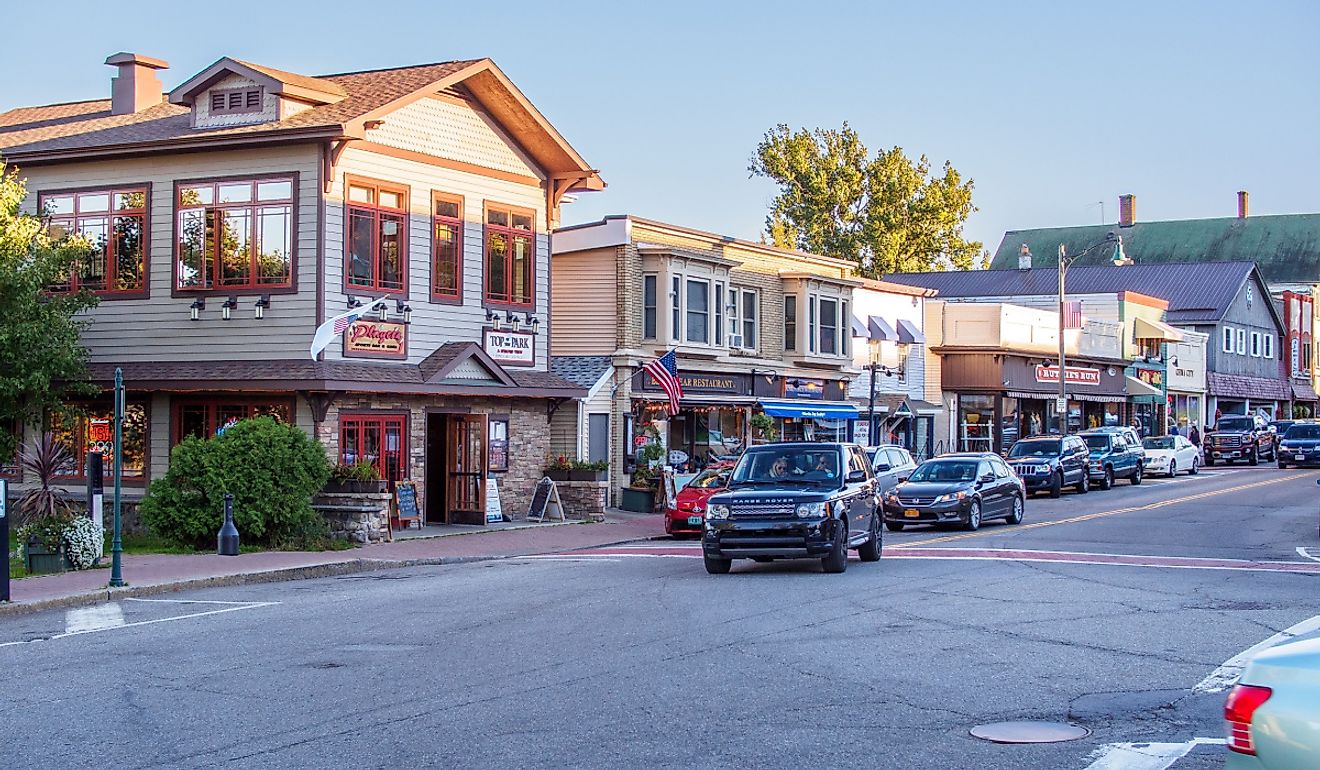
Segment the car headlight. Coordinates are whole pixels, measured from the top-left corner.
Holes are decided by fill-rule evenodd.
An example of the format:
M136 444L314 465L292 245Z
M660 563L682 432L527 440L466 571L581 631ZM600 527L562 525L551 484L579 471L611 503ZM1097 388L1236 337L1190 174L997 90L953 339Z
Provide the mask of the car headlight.
M885 494L884 498L887 502L891 502L898 503L899 497L896 492L890 492Z
M728 505L720 504L713 504L708 507L707 512L707 517L711 519L727 519L731 513Z
M822 517L828 514L828 504L823 502L814 502L812 503L801 503L796 506L795 512L797 517L802 518Z
M963 491L959 491L955 493L949 493L938 496L934 501L936 503L951 502L957 500L961 500L966 497L967 493Z

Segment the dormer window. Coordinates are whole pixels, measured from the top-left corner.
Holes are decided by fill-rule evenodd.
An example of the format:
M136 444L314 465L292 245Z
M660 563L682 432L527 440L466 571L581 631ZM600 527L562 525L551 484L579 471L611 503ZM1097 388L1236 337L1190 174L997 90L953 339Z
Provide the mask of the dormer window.
M238 114L246 114L262 112L263 106L263 100L262 89L258 88L220 89L210 91L210 112L211 116Z

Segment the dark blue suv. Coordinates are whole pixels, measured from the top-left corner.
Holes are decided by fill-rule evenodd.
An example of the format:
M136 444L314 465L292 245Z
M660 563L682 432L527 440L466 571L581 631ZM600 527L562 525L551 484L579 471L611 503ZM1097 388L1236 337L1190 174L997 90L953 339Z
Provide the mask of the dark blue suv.
M1040 436L1024 439L1014 443L1007 456L1007 463L1024 482L1028 493L1047 491L1053 499L1060 497L1063 487L1071 486L1079 493L1087 493L1090 487L1088 468L1089 449L1080 437L1074 435L1061 438L1057 436Z

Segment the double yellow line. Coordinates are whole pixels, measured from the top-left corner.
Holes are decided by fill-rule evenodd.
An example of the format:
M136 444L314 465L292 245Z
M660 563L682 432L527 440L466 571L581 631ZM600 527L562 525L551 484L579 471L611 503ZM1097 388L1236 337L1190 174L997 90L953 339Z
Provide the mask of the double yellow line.
M1286 476L1165 500L1143 505L1081 515L1064 519L1021 525L1004 530L998 528L909 542L885 547L895 549L908 548L1000 534L1011 534L1037 528L1077 523L1133 512L1151 510L1220 495L1243 491L1306 477L1307 473L1297 473Z

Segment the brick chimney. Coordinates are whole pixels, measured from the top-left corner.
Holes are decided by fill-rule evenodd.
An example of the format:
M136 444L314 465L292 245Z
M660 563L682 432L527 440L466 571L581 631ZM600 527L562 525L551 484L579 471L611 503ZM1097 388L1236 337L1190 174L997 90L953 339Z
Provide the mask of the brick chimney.
M162 84L155 70L168 68L168 63L162 60L133 53L119 52L107 58L105 64L117 67L118 74L112 78L111 111L115 115L138 113L164 101Z
M1238 213L1237 215L1239 219L1245 219L1248 215L1248 191L1237 191Z
M1135 221L1135 194L1125 194L1119 196L1119 216L1118 225L1121 227L1129 227L1133 225Z

